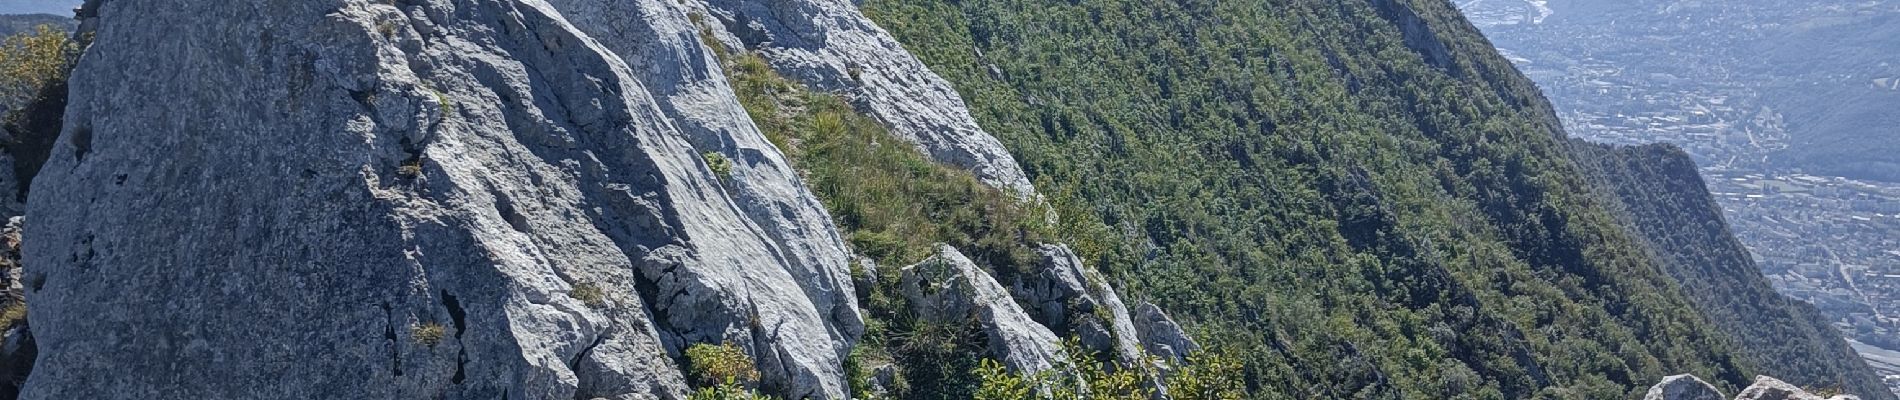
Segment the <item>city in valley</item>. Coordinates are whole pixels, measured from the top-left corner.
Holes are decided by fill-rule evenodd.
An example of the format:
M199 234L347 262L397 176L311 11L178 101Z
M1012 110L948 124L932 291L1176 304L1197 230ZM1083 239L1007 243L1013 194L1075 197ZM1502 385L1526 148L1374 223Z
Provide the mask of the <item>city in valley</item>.
M1836 164L1806 154L1853 154L1856 145L1877 156L1869 164L1892 164L1896 153L1882 153L1876 143L1895 141L1894 105L1900 104L1900 54L1863 43L1900 31L1900 3L1877 1L1769 1L1747 2L1636 0L1591 1L1569 4L1521 0L1473 0L1459 3L1502 51L1543 88L1573 135L1595 141L1620 144L1673 143L1696 157L1707 183L1726 212L1726 219L1781 293L1816 304L1873 366L1883 371L1890 387L1900 389L1900 185L1887 171L1834 168Z

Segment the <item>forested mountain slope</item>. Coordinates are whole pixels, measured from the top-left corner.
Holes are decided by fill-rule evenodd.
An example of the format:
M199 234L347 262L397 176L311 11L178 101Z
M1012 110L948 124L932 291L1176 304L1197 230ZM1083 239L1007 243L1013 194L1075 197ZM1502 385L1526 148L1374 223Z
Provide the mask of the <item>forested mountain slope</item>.
M960 89L985 127L1000 137L1056 205L1082 253L1132 292L1185 314L1207 341L1247 358L1250 381L1265 398L1402 398L1631 398L1664 375L1691 371L1734 389L1764 367L1699 309L1639 236L1619 222L1617 200L1600 194L1578 165L1545 101L1447 2L1433 0L1317 1L1198 1L868 0L865 11ZM1806 353L1804 363L1853 365L1857 360ZM1735 284L1760 285L1758 274ZM1815 379L1798 385L1840 385Z
M1621 202L1622 220L1644 238L1648 248L1661 258L1664 271L1677 280L1682 290L1722 332L1729 334L1747 359L1761 367L1761 373L1818 387L1842 387L1857 393L1880 393L1885 387L1863 363L1844 362L1858 357L1813 306L1782 296L1760 278L1759 269L1748 252L1732 234L1689 155L1672 146L1619 147L1572 140L1582 166Z

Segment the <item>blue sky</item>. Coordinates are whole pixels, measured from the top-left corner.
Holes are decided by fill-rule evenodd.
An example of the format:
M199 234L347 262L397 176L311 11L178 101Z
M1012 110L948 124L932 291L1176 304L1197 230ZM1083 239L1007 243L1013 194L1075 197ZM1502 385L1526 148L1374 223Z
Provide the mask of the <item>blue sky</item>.
M65 16L70 16L71 10L79 4L82 0L0 0L0 14L47 13Z

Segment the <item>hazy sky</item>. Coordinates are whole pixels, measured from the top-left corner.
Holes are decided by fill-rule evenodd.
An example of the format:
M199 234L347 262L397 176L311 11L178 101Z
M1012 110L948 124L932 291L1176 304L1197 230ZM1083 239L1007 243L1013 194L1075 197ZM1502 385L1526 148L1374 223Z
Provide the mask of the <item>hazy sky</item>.
M44 13L70 16L71 10L79 4L82 0L0 0L0 14Z

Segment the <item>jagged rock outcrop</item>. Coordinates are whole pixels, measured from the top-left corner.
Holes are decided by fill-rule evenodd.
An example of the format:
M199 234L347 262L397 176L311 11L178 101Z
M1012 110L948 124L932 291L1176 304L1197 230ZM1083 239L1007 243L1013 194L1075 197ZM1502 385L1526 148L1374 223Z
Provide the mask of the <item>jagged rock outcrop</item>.
M1149 353L1166 360L1183 361L1187 356L1200 349L1200 345L1194 341L1190 335L1158 306L1148 303L1143 303L1137 306L1133 320L1134 325Z
M863 112L885 123L895 134L911 142L935 160L971 171L986 184L1013 191L1029 199L1036 195L1032 184L1002 143L979 127L956 89L908 52L888 33L866 18L851 0L697 0L692 3L714 17L723 28L712 32L729 46L759 51L779 73L820 90L844 93Z
M1082 263L1067 245L1044 244L1035 251L1042 257L1037 270L1024 276L1012 285L1012 292L1031 306L1033 315L1041 322L1056 332L1066 332L1075 336L1086 349L1114 355L1123 364L1132 365L1144 359L1140 338L1127 308L1116 293L1099 273Z
M1650 388L1642 400L1725 400L1721 392L1709 384L1694 376L1685 374L1666 377L1662 382Z
M720 68L716 53L702 41L690 10L675 0L549 0L570 22L622 58L696 152L720 154L732 166L722 179L735 203L785 252L787 266L808 296L830 318L842 337L854 340L863 330L855 296L851 295L850 257L825 208L809 191L776 146L760 132L737 99Z
M913 312L923 321L940 324L961 324L973 321L980 325L987 337L990 355L1012 370L1023 373L1046 371L1060 365L1066 360L1060 340L1051 330L1033 320L1015 301L1000 283L953 247L939 244L936 255L917 264L904 268L900 280L901 294L910 302Z
M858 329L844 254L828 221L774 150L740 119L704 49L681 37L685 16L667 2L500 0L110 1L96 7L96 40L75 72L64 129L27 200L25 259L44 280L26 292L41 353L22 398L680 398L686 389L672 356L690 342L731 342L746 348L759 362L768 392L790 398L843 398L842 358ZM730 176L712 171L706 152L735 160Z
M1725 398L1718 389L1696 377L1684 374L1666 377L1663 381L1649 389L1643 400L1721 400ZM1757 376L1753 384L1740 392L1733 400L1861 400L1856 395L1836 395L1826 398L1811 393L1801 388L1775 378L1766 376Z
M1839 395L1825 398L1811 394L1801 388L1772 377L1758 376L1753 384L1739 393L1735 400L1859 400L1857 396L1845 395Z

